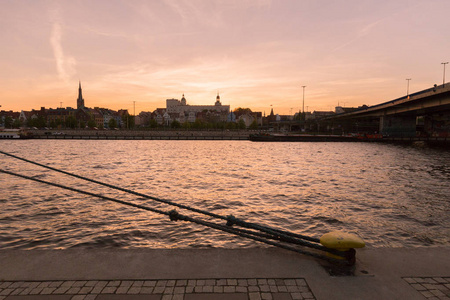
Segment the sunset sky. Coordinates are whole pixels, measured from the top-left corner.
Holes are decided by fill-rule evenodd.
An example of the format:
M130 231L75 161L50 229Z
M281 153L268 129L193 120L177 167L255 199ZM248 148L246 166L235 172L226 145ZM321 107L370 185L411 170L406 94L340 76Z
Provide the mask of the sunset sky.
M248 107L255 111L269 112L272 104L275 113L286 114L300 110L302 103L302 86L305 85L305 107L308 111L319 110L333 110L338 104L346 106L372 105L405 96L407 88L406 78L410 78L410 92L421 90L443 82L443 62L450 61L450 0L157 0L104 0L88 1L0 0L0 110L25 110L60 107L76 107L79 79L82 84L86 106L133 110L133 101L136 101L136 113L164 107L166 98L180 98L184 92L189 105L212 105L219 90L222 102L233 107ZM447 65L447 82L450 77L450 65Z

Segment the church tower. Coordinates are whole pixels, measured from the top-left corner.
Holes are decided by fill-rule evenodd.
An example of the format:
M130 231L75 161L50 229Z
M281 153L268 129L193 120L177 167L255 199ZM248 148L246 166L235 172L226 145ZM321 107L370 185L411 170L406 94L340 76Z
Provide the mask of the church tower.
M218 91L216 99L215 106L221 106L220 98L219 93Z
M82 93L81 82L79 82L78 98L77 101L77 109L83 108L85 107L84 100L82 96Z

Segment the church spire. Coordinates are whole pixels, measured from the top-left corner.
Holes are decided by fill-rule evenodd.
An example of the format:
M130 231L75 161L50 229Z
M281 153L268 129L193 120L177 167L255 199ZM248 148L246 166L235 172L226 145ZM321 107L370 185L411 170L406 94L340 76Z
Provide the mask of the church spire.
M85 107L84 102L84 98L83 100L82 94L81 81L79 81L78 100L77 98L77 109L83 108Z

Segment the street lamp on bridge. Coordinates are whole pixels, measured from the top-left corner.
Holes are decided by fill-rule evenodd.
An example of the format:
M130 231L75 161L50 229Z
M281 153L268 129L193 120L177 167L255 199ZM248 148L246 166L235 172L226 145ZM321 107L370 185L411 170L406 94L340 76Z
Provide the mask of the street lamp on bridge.
M443 88L445 84L445 65L449 63L450 62L442 62L444 63L440 63L444 65L443 78Z
M406 81L407 79L407 97L409 100L409 85L411 78L407 78Z

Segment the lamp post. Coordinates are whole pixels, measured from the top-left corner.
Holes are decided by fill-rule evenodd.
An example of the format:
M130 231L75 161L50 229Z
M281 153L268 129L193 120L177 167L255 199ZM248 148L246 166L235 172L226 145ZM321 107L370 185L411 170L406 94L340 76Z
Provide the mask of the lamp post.
M305 91L305 87L307 86L302 86L303 90L303 99L302 112L304 113L305 112L304 109L304 105Z
M450 62L442 62L444 63L440 63L444 65L443 78L443 88L445 84L445 65L449 63Z
M409 85L411 78L409 78L405 79L407 80L407 98L409 98Z
M137 101L133 101L133 129L135 126L136 117L135 112L135 102Z
M302 86L303 90L303 99L302 110L303 114L302 112L303 118L302 117L303 121L303 131L305 131L306 127L305 121L306 123L306 118L304 106L305 94L305 90L306 86Z

